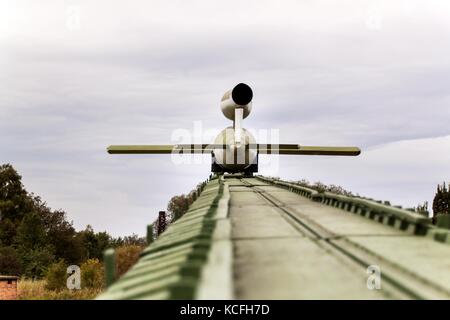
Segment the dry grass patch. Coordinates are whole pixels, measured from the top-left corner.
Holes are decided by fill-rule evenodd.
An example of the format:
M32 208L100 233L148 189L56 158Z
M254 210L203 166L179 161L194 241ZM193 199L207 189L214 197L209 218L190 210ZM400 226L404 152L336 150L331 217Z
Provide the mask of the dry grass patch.
M67 289L55 290L46 290L46 280L37 280L21 279L18 283L18 299L23 300L89 300L93 299L103 291L103 289L95 288L84 288L80 290L71 290Z

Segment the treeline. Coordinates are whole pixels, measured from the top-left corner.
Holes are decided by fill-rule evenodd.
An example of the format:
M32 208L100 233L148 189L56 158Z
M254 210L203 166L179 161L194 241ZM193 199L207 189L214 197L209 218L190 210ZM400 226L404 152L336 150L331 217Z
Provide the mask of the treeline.
M51 210L41 198L26 191L21 181L21 177L10 164L0 165L0 274L16 275L32 278L40 278L44 276L50 265L56 261L63 261L68 265L73 264L80 265L89 259L97 259L102 260L103 251L109 247L119 247L129 245L145 246L145 239L134 235L122 238L114 238L106 232L95 232L89 224L83 231L76 231L72 223L67 220L66 213L61 210Z
M347 190L340 186L332 184L328 185L325 184L321 182L317 182L311 183L307 180L305 179L301 179L303 180L294 181L294 183L307 188L313 189L319 192L329 192L350 197L355 196L353 193Z

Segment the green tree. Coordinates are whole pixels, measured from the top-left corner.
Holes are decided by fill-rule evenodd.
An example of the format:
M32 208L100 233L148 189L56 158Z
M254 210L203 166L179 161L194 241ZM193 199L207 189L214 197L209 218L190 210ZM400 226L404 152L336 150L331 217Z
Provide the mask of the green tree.
M88 225L85 230L80 232L80 235L83 246L84 252L84 260L96 258L100 260L103 256L103 251L110 246L112 240L110 235L105 232L101 232L95 233L92 226Z
M13 167L9 164L0 165L0 219L4 219L8 218L12 221L20 219L28 212L32 210L32 205L26 191L23 186L21 181L21 177Z
M147 242L145 237L140 237L136 234L132 234L131 236L120 237L111 239L110 244L111 247L115 248L123 246L130 246L134 245L139 246L146 246Z
M15 236L16 236L16 227L14 223L8 218L6 218L0 221L0 246L9 246L13 244Z
M83 250L81 242L77 238L77 233L73 226L72 222L68 222L66 219L66 214L63 210L51 211L46 207L41 213L44 228L48 244L53 246L55 250L55 255L63 259L70 264L78 264L82 262L82 258Z
M423 204L419 204L415 209L415 211L423 216L428 218L429 214L428 209L428 203L426 200Z
M45 246L46 242L46 236L44 228L43 222L39 214L33 212L25 216L19 226L17 230L17 234L16 239L17 244L22 250L39 248Z
M52 210L40 197L26 191L22 183L22 178L11 164L0 165L0 273L23 275L27 277L42 277L55 259L63 259L65 263L78 265L90 258L102 259L103 252L106 248L124 245L145 245L145 240L135 235L127 237L114 239L106 232L95 232L90 225L84 231L77 232L73 226L73 222L67 220L66 213L62 210Z
M442 214L450 214L450 190L449 190L444 182L442 185L438 185L437 187L437 191L433 200L433 206L432 204L433 214L433 218L435 219L437 215Z
M67 272L67 268L66 264L63 259L60 259L56 262L51 264L48 268L45 275L46 282L45 286L47 290L60 290L66 288L67 276L68 278Z
M22 267L19 255L17 251L12 247L10 246L6 246L8 247L0 247L0 274L5 275L20 275Z
M23 268L22 276L23 275L30 278L42 278L45 274L50 264L54 261L55 257L50 247L45 247L43 248L29 249L19 251L21 257Z
M183 194L184 195L176 196L172 197L169 202L167 207L167 211L170 213L172 222L175 221L181 217L186 213L189 208L189 207L192 202L192 198Z

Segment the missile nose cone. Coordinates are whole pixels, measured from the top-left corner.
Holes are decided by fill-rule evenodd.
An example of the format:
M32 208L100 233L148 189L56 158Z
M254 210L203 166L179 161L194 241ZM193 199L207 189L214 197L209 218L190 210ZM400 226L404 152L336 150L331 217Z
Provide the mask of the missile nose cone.
M232 91L232 98L235 103L239 105L246 105L250 103L252 101L253 95L252 89L247 85L243 83L240 83L234 87Z

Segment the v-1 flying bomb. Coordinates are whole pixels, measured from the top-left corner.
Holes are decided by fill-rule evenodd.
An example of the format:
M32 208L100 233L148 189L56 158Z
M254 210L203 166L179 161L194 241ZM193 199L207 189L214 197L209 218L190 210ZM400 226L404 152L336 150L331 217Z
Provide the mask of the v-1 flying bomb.
M250 114L252 107L253 92L249 86L243 83L240 83L224 94L221 100L221 110L225 117L233 121L233 125L224 129L216 138L213 144L190 144L168 145L113 145L108 147L107 151L111 154L164 154L179 153L183 154L190 153L208 153L212 155L212 172L221 173L227 172L232 173L242 172L247 174L251 174L258 171L258 154L300 155L358 156L361 152L358 147L337 147L315 146L303 146L296 144L258 144L250 132L242 127L243 120Z

